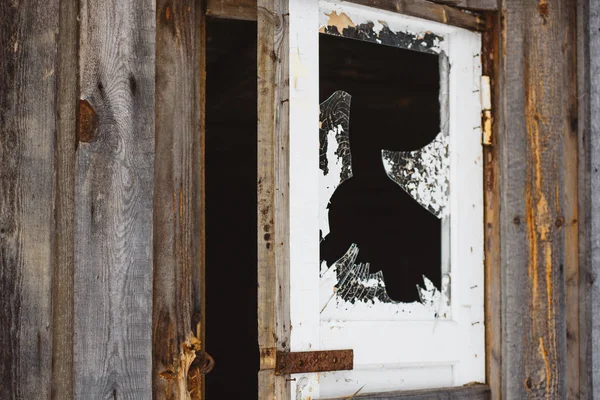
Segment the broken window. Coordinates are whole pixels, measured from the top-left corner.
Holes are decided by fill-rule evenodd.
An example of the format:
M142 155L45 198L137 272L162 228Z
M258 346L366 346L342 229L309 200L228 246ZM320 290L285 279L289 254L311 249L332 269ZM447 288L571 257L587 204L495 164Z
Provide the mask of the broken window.
M354 370L295 375L291 393L319 398L350 397L356 393L452 386L484 380L483 271L483 182L481 137L480 64L481 35L459 28L345 2L290 2L290 126L290 324L290 346L293 351L348 349L354 350Z
M335 296L347 302L427 302L438 296L442 286L443 242L449 192L449 160L446 106L447 80L445 57L431 48L444 39L431 34L424 38L401 32L397 34L384 26L377 35L372 23L343 30L343 37L320 35L320 159L320 251L322 277L335 274L336 282L328 302ZM338 34L336 26L327 26L327 31ZM368 41L346 39L356 37L373 39ZM413 46L421 51L408 50Z

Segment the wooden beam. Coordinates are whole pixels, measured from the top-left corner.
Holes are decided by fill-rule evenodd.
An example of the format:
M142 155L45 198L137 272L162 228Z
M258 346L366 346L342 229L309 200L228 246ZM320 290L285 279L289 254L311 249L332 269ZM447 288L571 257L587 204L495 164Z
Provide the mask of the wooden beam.
M423 0L344 0L352 3L359 4L388 11L397 12L407 15L474 30L485 30L485 20L481 15L474 13L468 13L457 8L442 4L438 4ZM208 0L207 5L206 14L213 17L248 20L256 20L256 0ZM496 0L460 0L459 3L468 3L470 2L478 4L479 8L470 7L479 10L494 10L491 5ZM465 4L464 7L469 9L469 4Z
M53 238L56 226L54 222L54 181L57 119L56 111L57 36L59 29L59 2L55 0L32 0L21 3L0 1L0 137L0 349L0 399L50 399L52 383L52 308Z
M258 7L258 162L258 336L261 358L259 377L259 399L288 399L289 389L284 376L274 376L276 351L289 350L289 234L289 64L288 60L289 44L288 0L258 0Z
M573 243L568 236L573 226L577 226L577 219L573 220L572 185L566 181L572 179L573 139L577 137L576 108L574 108L572 72L576 61L571 48L576 45L576 34L573 19L576 3L567 1L538 2L502 0L501 7L504 29L501 34L499 86L501 100L497 116L499 129L496 142L500 166L500 223L502 279L502 397L507 398L567 398L567 324L566 293L565 278L575 267L567 247Z
M79 14L80 30L80 84L81 94L76 164L75 197L76 211L75 278L75 398L152 398L152 242L155 99L155 2L151 0L127 0L116 2L101 2L82 0Z
M152 323L153 341L153 398L185 399L196 400L202 399L202 375L198 367L191 368L188 362L201 356L204 346L202 338L202 295L201 291L203 260L203 173L204 169L202 151L204 108L204 18L199 2L158 0L156 14L156 157L154 174L153 255L153 319Z
M211 17L244 20L248 20L257 21L257 0L206 0L206 15Z

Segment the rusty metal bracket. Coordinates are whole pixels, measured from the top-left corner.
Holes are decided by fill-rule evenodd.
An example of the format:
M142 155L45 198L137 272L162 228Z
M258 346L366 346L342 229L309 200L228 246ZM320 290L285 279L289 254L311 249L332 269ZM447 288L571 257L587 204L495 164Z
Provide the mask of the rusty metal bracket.
M286 352L278 351L276 355L275 375L281 375L299 373L326 372L329 371L353 370L353 350L331 350L329 351L293 352Z

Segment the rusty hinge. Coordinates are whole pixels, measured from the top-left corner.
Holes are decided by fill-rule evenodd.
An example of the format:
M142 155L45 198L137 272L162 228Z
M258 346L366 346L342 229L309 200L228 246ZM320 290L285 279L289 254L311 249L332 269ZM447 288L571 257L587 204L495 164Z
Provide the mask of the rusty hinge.
M275 363L275 375L281 375L298 373L326 372L330 371L353 370L353 350L330 350L328 351L292 352L287 352L277 351Z
M491 90L490 76L481 76L481 89L480 89L482 108L482 144L487 146L492 144L492 113Z

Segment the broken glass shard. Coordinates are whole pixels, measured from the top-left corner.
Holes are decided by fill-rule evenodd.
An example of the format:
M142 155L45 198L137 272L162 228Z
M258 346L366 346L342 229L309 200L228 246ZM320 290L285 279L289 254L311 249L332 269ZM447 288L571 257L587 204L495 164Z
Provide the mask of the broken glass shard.
M450 166L447 136L440 132L433 141L421 149L410 152L395 152L382 150L382 159L387 175L422 206L439 218L448 216L449 180Z

